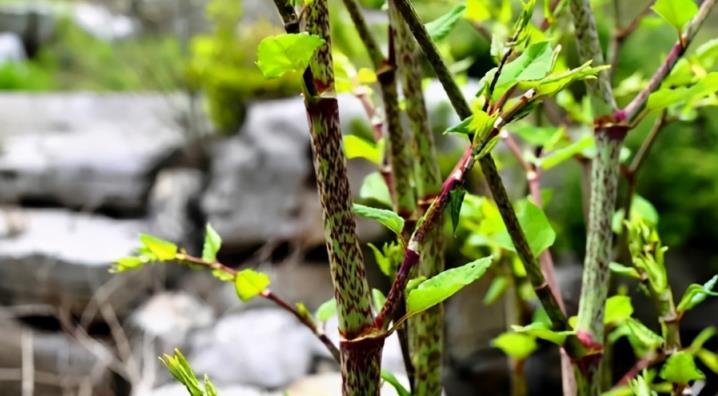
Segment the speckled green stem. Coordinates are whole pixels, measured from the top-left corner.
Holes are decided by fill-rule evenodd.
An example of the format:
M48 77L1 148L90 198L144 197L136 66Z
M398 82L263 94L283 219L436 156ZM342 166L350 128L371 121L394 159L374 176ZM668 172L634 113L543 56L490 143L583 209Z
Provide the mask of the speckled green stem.
M415 178L419 200L419 207L422 212L428 202L441 191L442 180L422 88L422 79L421 60L418 47L412 34L396 10L392 0L389 4L390 19L399 77L402 88L408 123L413 140L418 165L415 170ZM440 396L442 390L441 381L444 325L443 320L443 305L438 305L408 320L408 334L412 367L414 372L413 394L417 396ZM444 244L441 227L435 226L429 232L423 243L421 260L417 269L417 276L431 277L444 270Z
M304 75L305 91L305 102L309 119L314 165L324 221L325 236L338 313L340 334L344 340L341 344L341 364L344 396L379 395L380 373L380 362L383 340L378 340L368 348L362 348L364 342L353 344L353 340L370 330L373 323L370 294L367 282L362 255L357 238L355 220L351 210L351 197L342 142L337 99L335 95L328 8L326 0L315 0L304 9L302 25L306 32L323 37L326 42L317 51ZM275 0L288 32L297 32L300 27L290 0Z
M390 158L393 187L391 191L393 195L394 209L405 218L409 218L413 215L416 205L416 200L412 180L413 171L411 145L406 143L411 141L411 137L402 125L396 79L396 67L391 38L389 48L389 56L385 57L374 37L363 15L357 0L342 0L365 47L377 75L384 107L387 142L387 152Z

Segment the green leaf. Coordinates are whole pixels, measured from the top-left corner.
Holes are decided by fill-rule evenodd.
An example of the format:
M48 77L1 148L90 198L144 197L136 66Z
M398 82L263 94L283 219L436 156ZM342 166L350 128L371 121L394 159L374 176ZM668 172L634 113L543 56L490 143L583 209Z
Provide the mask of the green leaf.
M131 270L139 269L146 264L146 260L144 260L140 257L134 256L129 256L118 259L114 262L112 267L110 270L111 273L118 273Z
M645 375L640 375L633 379L629 383L630 387L628 395L643 396L657 396L657 392L652 389L650 381Z
M355 203L352 208L352 211L357 215L361 217L371 219L376 221L383 225L398 235L401 235L404 225L404 219L393 211L384 209L375 208Z
M206 262L212 263L216 262L216 257L217 253L220 249L222 244L222 239L213 227L208 223L206 226L202 255L202 260Z
M325 41L321 37L304 33L296 34L283 34L267 37L260 42L257 52L257 64L265 78L278 78L288 72L294 71L301 72L307 67L316 50L323 45Z
M491 342L492 346L498 348L511 358L519 360L523 360L528 357L537 349L538 345L535 340L535 338L523 333L505 332L500 335Z
M442 302L450 297L467 285L480 278L490 266L492 261L492 257L486 257L474 261L460 267L450 269L442 272L433 277L422 282L415 288L409 292L407 300L407 313L409 314L421 312L434 306Z
M639 218L645 221L647 225L652 226L658 225L659 217L658 211L655 208L652 203L639 195L635 194L632 200L631 209L631 218Z
M269 276L263 273L257 272L251 269L246 269L237 273L235 277L235 289L238 296L243 302L249 301L250 300L265 290L270 284Z
M173 243L148 234L140 234L140 239L145 249L150 252L154 259L161 261L167 261L175 259L178 249L177 245Z
M634 268L626 266L616 262L611 262L609 265L611 272L617 274L631 278L640 279L641 277L637 270Z
M594 67L591 66L592 61L589 61L576 68L566 71L553 73L537 82L529 85L526 87L536 87L537 95L544 96L552 96L556 94L573 82L594 79L600 72L609 68L607 65Z
M455 232L457 227L459 223L459 219L464 198L466 194L466 190L462 186L452 189L449 193L449 205L451 217L453 231Z
M184 356L179 349L175 349L173 355L164 354L159 360L166 366L168 370L175 378L179 382L184 385L191 396L206 396L195 374Z
M563 134L563 128L555 127L537 127L530 124L523 124L514 128L513 132L519 136L527 143L534 146L544 146L554 138L558 134Z
M216 269L211 272L214 277L219 280L223 282L230 282L234 281L235 277L233 274L224 271L219 269Z
M697 284L691 284L684 293L676 309L680 312L685 312L692 309L699 304L706 300L708 296L718 296L718 293L713 291L714 288L718 282L718 275L716 275L703 285Z
M463 15L466 8L465 4L459 4L447 13L432 21L426 24L426 29L430 36L435 43L440 41L447 37L452 30Z
M706 349L701 349L697 351L696 355L701 362L712 371L718 374L718 354L715 353Z
M595 141L593 135L584 135L583 137L565 147L558 149L543 157L539 160L539 164L542 169L547 170L552 168L582 152L588 148L593 146Z
M337 311L336 300L333 298L325 302L320 305L315 314L316 319L321 322L326 322L332 317L336 315Z
M690 346L690 350L697 350L703 347L703 344L711 338L716 335L716 327L710 326L703 329L695 338L692 342Z
M494 94L494 98L501 96L507 89L518 82L540 80L547 76L550 72L553 65L553 50L549 42L545 41L532 44L516 59L505 65L497 81L497 88Z
M516 206L518 219L522 229L528 240L529 245L533 254L537 256L552 245L555 241L556 235L548 219L542 209L527 200L520 200ZM496 235L495 239L498 244L504 248L512 251L516 251L510 236L504 227L502 232Z
M372 299L374 307L377 312L381 311L381 310L384 305L386 301L386 298L384 294L383 294L381 290L374 288L372 290Z
M488 7L487 1L483 0L467 0L467 6L465 16L468 20L480 23L490 19L492 15L491 11Z
M443 134L453 133L457 134L470 135L474 133L473 129L471 127L473 120L473 115L464 119L457 124L450 127L443 132Z
M382 369L381 372L381 376L383 380L391 385L396 391L399 396L411 396L411 394L401 383L394 374L386 370Z
M694 0L657 0L652 9L671 25L680 32L681 32L684 27L698 12L698 8Z
M639 321L633 318L628 318L622 323L626 328L629 337L632 337L634 342L638 342L645 348L652 350L656 349L664 343L664 339L659 335L654 332Z
M207 374L205 374L204 377L204 385L205 391L204 395L207 396L218 396L218 393L216 388L212 382L210 380Z
M686 102L693 102L701 99L708 95L714 94L718 89L718 72L712 72L702 77L698 82L691 86L682 86L675 88L670 87L666 88L661 88L651 94L648 99L646 105L646 109L652 111L659 111L674 105Z
M348 159L361 158L365 159L377 165L381 163L382 159L382 152L377 144L370 142L355 135L344 135L343 139L345 154Z
M685 385L689 384L691 381L704 379L705 375L697 368L694 358L690 353L683 351L679 351L669 357L660 372L660 377L670 382Z
M390 208L392 204L390 193L383 177L379 172L373 172L366 176L360 189L360 198L364 200L372 200L385 205Z
M607 299L605 308L604 323L607 324L617 324L631 317L633 313L633 307L629 296L617 295Z
M483 302L484 305L490 305L496 302L505 292L509 286L509 282L508 277L504 276L496 276L492 281L484 297Z
M561 346L565 343L566 338L571 335L576 334L572 331L555 331L551 329L547 323L539 322L535 322L525 326L512 326L512 330L519 333L523 333Z
M403 257L404 252L402 246L398 242L384 243L384 244L381 250L371 243L367 245L372 249L376 263L382 273L389 277L393 277Z

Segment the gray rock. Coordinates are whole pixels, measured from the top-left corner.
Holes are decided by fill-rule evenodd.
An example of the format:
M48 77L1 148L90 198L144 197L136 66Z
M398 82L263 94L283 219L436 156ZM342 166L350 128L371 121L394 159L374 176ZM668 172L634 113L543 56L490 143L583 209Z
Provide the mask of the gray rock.
M140 306L131 316L131 323L145 335L150 336L163 345L163 349L179 347L187 338L191 331L209 326L212 322L214 316L211 308L204 304L193 296L183 292L165 292L154 295Z
M137 235L146 228L145 222L130 220L115 220L104 217L50 209L0 210L0 296L5 303L46 303L55 306L66 306L75 314L81 313L101 286L107 284L112 275L107 271L115 259L131 254L138 245ZM111 286L103 288L103 298L107 298L121 316L142 296L152 277L146 270L114 276Z
M51 202L74 208L90 209L103 208L119 212L137 212L145 209L145 199L152 182L153 174L160 164L183 146L183 135L174 122L177 110L171 105L171 98L158 95L103 95L83 94L11 95L0 95L0 116L3 120L3 149L0 154L0 203L12 203L38 200Z
M38 395L57 396L69 394L78 394L109 395L113 394L112 379L107 363L97 357L101 355L108 356L112 353L100 343L94 346L94 354L74 339L62 333L53 333L34 331L4 317L0 310L0 335L0 366L3 372L2 394L13 395L21 394L21 386L23 361L30 358L34 372L33 377L34 394Z
M13 33L21 37L26 47L31 54L48 41L54 32L56 23L55 17L55 13L49 3L29 1L24 3L16 2L17 3L3 4L0 7L0 32L4 32Z
M188 357L197 372L207 373L217 385L227 385L239 383L266 388L278 388L306 375L310 369L313 354L318 344L313 335L288 313L274 308L261 308L227 316L219 320L213 330L199 333L193 337L192 350Z
M105 7L93 4L79 3L72 8L72 17L76 25L89 34L99 39L109 41L128 38L136 34L138 27L138 23L129 16L113 14Z
M26 60L27 56L20 36L14 33L0 33L0 65L10 62L20 62Z
M148 204L149 208L148 215L152 233L158 234L172 241L181 242L185 246L189 245L197 227L192 215L196 210L195 205L203 187L203 175L201 171L188 168L162 169L157 175L153 186L150 192Z

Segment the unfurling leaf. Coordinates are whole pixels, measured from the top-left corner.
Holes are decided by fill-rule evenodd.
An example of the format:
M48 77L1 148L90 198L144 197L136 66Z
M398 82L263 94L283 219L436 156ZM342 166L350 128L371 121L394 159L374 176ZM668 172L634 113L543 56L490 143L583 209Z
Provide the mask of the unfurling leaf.
M173 355L164 354L159 360L164 364L175 379L185 386L191 396L209 396L202 388L198 379L184 356L179 349L176 348ZM212 385L211 387L212 391L214 389Z
M506 332L491 341L492 346L498 348L510 357L519 360L527 359L526 358L537 349L538 345L533 337L522 333Z
M401 235L404 225L404 219L393 211L384 209L375 208L359 204L353 204L352 211L357 215L361 217L371 219L376 221L383 225L398 235Z
M146 252L144 253L149 253L152 258L158 261L167 261L172 260L176 257L178 249L177 245L173 243L148 234L141 234L140 239Z
M684 293L677 307L678 312L685 312L690 310L707 299L710 296L718 297L718 292L713 291L718 281L718 274L702 285L698 284L691 284Z
M325 322L335 315L337 314L336 300L333 298L325 302L320 305L315 314L316 319L321 322Z
M652 9L677 30L681 32L684 27L698 12L698 8L694 0L657 0Z
M426 24L426 29L433 41L438 42L446 38L463 15L466 8L465 4L459 4L447 13L432 21Z
M449 192L449 202L451 218L453 230L455 232L459 222L459 219L464 198L466 194L466 190L460 186L453 189Z
M209 223L206 226L202 254L202 260L206 262L213 263L216 261L216 256L221 247L222 241L221 237L219 235Z
M492 257L486 257L474 261L460 267L450 269L442 272L422 282L408 293L407 304L407 313L410 314L421 312L430 308L442 302L450 297L467 285L480 278L490 266L492 261Z
M269 276L263 273L257 272L251 269L246 269L237 273L235 277L235 289L239 299L245 302L250 300L264 291L270 284Z
M295 34L283 34L267 37L260 42L257 52L257 64L265 78L277 78L291 71L303 71L308 65L316 50L323 45L325 41L321 37L304 33L299 33Z
M693 356L689 353L685 351L680 351L670 356L662 368L660 374L661 378L674 383L686 385L695 380L701 380L705 378L705 376L697 367Z

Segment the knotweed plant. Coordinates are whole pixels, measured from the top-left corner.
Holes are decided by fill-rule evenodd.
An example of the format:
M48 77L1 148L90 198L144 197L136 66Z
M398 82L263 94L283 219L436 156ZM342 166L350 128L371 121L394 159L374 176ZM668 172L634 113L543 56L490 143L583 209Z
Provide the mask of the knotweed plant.
M659 393L683 394L694 381L705 378L695 359L718 373L718 356L703 346L717 331L709 327L688 346L682 345L679 324L684 315L714 293L717 276L703 285L693 284L677 299L668 283L664 248L656 229L658 216L651 204L637 194L635 177L663 127L676 119L686 120L697 108L718 104L718 40L709 41L688 52L696 33L717 0L658 0L650 4L625 27L617 26L605 56L589 0L545 0L541 8L532 0L523 0L517 10L508 2L469 0L427 24L420 20L410 0L387 0L388 34L382 38L370 27L357 0L341 0L367 53L369 68L359 67L332 45L328 0L273 0L287 33L263 39L257 50L257 66L267 79L292 76L301 82L310 133L315 172L335 297L311 313L303 303L289 303L270 289L270 276L250 269L235 269L216 260L222 238L208 224L201 256L193 256L170 241L143 234L137 255L117 260L117 272L156 262L174 262L211 271L219 281L234 283L239 299L265 298L291 313L326 346L341 368L343 395L378 395L382 380L390 383L402 395L440 395L442 391L443 301L490 271L493 279L483 302L511 301L513 314L508 317L507 330L491 343L509 356L513 396L528 394L523 364L541 342L555 344L562 354L563 395L651 395ZM587 170L587 237L582 289L577 317L568 316L556 279L550 251L557 237L543 209L546 199L541 181L542 173L573 158ZM652 12L676 30L676 42L652 75L613 85L611 67L617 64L623 43ZM491 39L491 55L497 65L484 75L472 97L466 98L439 47L460 20L466 20ZM451 171L442 178L422 88L423 62L428 64L461 121L444 132L465 140L465 149ZM369 286L355 223L356 216L376 220L394 234L394 239L381 246L368 245L379 268L392 282L387 295ZM633 280L658 309L657 331L633 317L633 303L625 290L609 297L610 275ZM352 93L362 104L371 125L371 139L341 132L337 94ZM492 154L498 144L505 145L524 173L528 196L511 201ZM217 394L209 379L198 380L180 351L162 360L193 396ZM392 373L382 371L380 363L385 338L394 333L399 334L410 386L405 389ZM611 349L617 340L626 337L637 357L635 366L618 379L610 376ZM346 170L346 158L362 158L377 165L361 186L360 202L353 202ZM651 131L635 156L623 149L624 137L646 120L655 120ZM466 179L477 163L491 196L467 193ZM448 246L456 246L470 262L445 270L444 257ZM339 346L326 337L323 324L334 315L338 315ZM620 175L625 175L628 193L616 211ZM579 63L558 43L575 40ZM575 98L585 83L586 101Z

